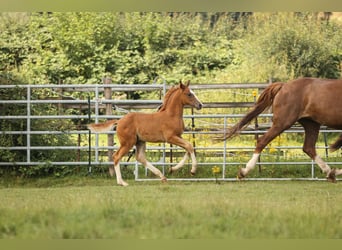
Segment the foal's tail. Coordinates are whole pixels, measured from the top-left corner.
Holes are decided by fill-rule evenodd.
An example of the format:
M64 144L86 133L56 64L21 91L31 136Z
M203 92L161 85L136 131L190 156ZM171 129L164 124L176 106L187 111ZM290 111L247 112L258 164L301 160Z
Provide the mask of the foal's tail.
M266 88L262 93L258 99L252 110L251 110L235 125L231 128L227 130L225 135L221 138L224 140L230 139L240 132L240 131L250 123L252 119L256 117L261 113L267 108L271 106L275 97L282 87L284 83L282 82L275 82L277 83L273 83Z
M119 120L109 120L103 123L101 123L95 124L95 123L86 125L88 126L86 127L93 132L106 132L114 129L114 128Z

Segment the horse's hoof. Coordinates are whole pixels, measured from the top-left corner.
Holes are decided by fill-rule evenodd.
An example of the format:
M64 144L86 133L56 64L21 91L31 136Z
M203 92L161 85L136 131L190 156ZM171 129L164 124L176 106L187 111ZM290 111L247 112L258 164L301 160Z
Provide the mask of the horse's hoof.
M336 170L334 169L332 169L329 173L327 177L327 181L329 182L336 183Z
M167 183L167 179L168 178L164 177L162 178L161 179L162 184L163 183Z
M240 180L245 178L245 175L243 173L241 168L240 168L237 175L237 179L239 179Z
M190 172L191 176L195 176L197 174L194 172Z

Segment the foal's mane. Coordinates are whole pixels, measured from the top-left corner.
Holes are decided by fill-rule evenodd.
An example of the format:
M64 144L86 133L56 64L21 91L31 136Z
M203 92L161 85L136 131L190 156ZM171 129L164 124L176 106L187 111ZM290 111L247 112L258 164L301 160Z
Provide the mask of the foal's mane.
M158 111L159 112L160 112L166 109L168 102L173 93L174 93L180 88L178 84L177 86L174 86L170 88L164 97L164 100Z

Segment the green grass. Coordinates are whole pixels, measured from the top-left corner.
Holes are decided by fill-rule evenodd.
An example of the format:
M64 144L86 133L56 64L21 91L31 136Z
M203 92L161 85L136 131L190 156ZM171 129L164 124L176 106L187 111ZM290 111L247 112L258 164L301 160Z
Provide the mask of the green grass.
M272 182L249 181L217 184L213 182L179 182L175 181L164 184L157 182L139 182L129 181L130 185L125 188L114 185L114 179L82 177L84 178L67 178L62 180L50 179L43 179L32 182L11 182L1 183L0 194L1 198L0 209L0 238L111 238L145 238L149 239L188 238L226 238L230 239L257 238L287 239L292 238L342 238L341 204L342 200L341 187L342 183L333 184L325 182L288 181Z

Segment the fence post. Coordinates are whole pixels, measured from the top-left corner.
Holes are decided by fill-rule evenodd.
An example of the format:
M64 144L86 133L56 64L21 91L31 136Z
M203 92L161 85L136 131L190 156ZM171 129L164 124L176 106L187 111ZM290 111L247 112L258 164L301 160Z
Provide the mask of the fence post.
M106 100L111 100L112 98L112 94L111 87L104 87L104 95ZM108 147L112 147L113 145L113 134L108 134L107 137L107 143ZM111 103L107 103L106 106L106 115L112 115L112 105ZM104 79L103 77L103 82L105 85L109 85L112 83L111 78L107 77L105 77ZM110 149L108 151L108 161L112 161L112 157L113 151L114 150Z
M58 98L58 100L63 100L63 88L57 88ZM58 108L58 115L63 115L63 104L61 103L59 103L57 104ZM58 80L58 85L62 85L63 84L63 80L61 79Z

